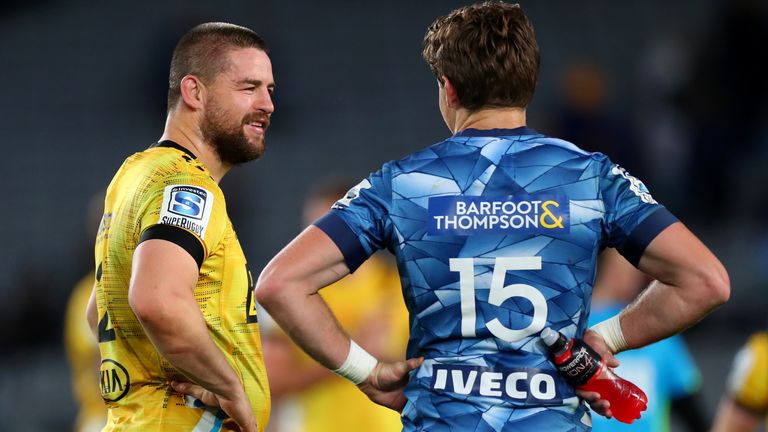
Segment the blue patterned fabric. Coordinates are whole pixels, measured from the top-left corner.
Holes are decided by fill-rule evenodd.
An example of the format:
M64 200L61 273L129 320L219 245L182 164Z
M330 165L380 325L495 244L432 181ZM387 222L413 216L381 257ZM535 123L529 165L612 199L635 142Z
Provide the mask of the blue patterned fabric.
M589 417L572 390L557 373L539 341L539 331L549 326L571 337L580 337L586 327L597 256L605 246L615 247L636 263L650 241L676 219L652 198L643 184L601 154L586 153L570 143L546 136L526 127L516 129L468 130L398 161L390 161L347 193L326 216L315 223L337 243L352 271L376 250L388 248L397 258L405 301L410 313L410 336L407 357L424 356L426 362L413 373L405 393L409 401L403 414L404 430L455 431L527 430L538 427L548 431L588 430Z

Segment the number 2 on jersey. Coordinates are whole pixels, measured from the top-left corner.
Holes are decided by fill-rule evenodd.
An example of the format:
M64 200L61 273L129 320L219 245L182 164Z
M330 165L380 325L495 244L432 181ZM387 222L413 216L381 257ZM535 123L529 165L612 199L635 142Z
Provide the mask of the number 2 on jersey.
M488 299L488 303L495 306L500 306L507 300L513 297L520 297L529 301L533 306L533 315L531 323L523 329L512 329L505 326L497 317L484 324L495 337L510 342L515 342L541 331L546 324L548 310L546 298L540 291L528 284L518 284L504 285L507 271L532 270L541 270L542 266L541 257L501 257L495 258L491 283ZM451 258L449 262L450 270L459 273L459 277L462 336L471 338L476 336L476 324L477 320L475 286L475 258Z

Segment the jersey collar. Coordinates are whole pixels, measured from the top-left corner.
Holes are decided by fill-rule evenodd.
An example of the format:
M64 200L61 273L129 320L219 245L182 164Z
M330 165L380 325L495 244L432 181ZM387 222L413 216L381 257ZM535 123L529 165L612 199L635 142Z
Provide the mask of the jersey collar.
M173 141L169 140L163 140L152 145L150 148L159 147L167 147L176 149L181 151L185 153L191 157L191 158L196 159L196 156L188 149Z
M485 137L492 136L492 137L509 136L540 135L537 131L526 126L522 126L514 129L505 129L501 128L493 129L480 129L468 128L458 132L453 137L476 137L481 136Z

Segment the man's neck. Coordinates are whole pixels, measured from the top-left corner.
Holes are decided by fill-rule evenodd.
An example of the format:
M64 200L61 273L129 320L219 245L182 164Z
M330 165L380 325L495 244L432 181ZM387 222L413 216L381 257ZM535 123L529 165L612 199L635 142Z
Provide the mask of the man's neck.
M452 130L454 134L466 129L479 129L483 130L494 129L512 129L524 126L526 125L526 112L524 108L489 108L476 111L469 111L462 108L457 111Z
M169 114L166 123L164 132L159 141L168 140L175 142L193 153L200 163L207 168L214 180L218 183L228 171L230 167L222 163L212 146L205 142L202 137L202 134L197 126L190 126L194 122L183 121L177 118L173 114Z

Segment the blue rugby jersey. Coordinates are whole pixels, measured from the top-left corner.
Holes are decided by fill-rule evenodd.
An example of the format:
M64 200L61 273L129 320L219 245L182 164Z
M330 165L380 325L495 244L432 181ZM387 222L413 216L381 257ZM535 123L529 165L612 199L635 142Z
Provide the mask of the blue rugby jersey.
M411 325L407 357L425 356L425 363L412 374L406 392L408 402L402 416L405 431L496 431L540 427L548 431L589 430L589 416L570 386L559 376L539 340L539 331L549 326L571 337L581 337L586 327L597 256L604 247L615 247L635 265L651 240L677 219L653 199L644 185L602 154L585 152L572 144L523 127L515 129L465 130L442 142L387 164L349 191L326 216L314 223L336 242L352 272L376 250L388 248L396 257Z

